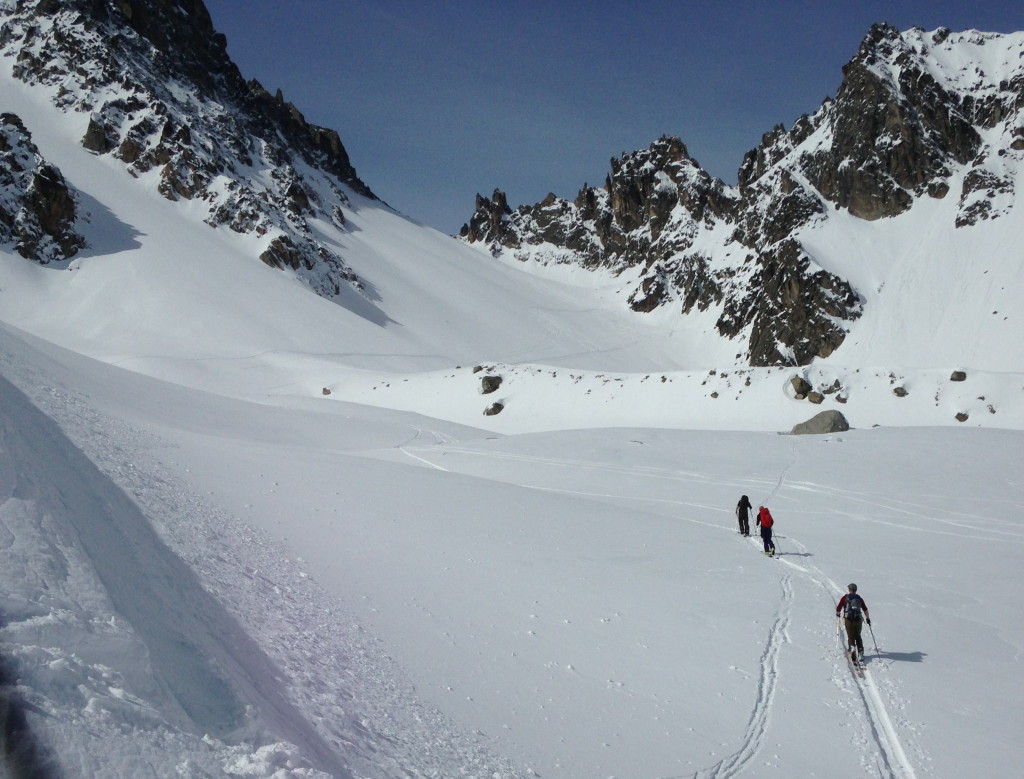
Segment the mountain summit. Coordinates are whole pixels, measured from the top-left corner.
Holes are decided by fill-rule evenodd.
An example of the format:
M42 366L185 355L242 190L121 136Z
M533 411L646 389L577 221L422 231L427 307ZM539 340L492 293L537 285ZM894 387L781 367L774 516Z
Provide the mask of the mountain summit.
M551 195L535 205L511 209L503 192L477 198L476 211L460 233L463 240L487 247L494 256L608 269L631 280L625 300L638 313L671 307L685 315L697 310L715 312L718 335L743 342L743 359L752 365L805 364L836 352L874 295L841 271L857 261L847 245L821 245L831 223L855 217L864 238L875 232L869 222L898 221L925 200L951 200L940 217L952 229L995 235L1011 229L1002 218L1012 210L1024 154L1024 36L914 29L903 33L885 24L872 27L855 57L846 66L838 94L788 129L777 125L744 157L735 188L707 175L678 138L663 137L645 149L613 159L603 187L584 186L573 201ZM942 255L945 230L918 237Z

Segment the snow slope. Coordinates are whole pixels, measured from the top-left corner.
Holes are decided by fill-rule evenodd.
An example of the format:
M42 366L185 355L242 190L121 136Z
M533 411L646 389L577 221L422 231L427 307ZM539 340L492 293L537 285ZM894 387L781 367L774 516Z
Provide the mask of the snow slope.
M1022 279L986 263L967 238L950 246L971 305L944 298L941 315L911 238L840 221L818 240L891 250L901 263L860 269L880 290L836 359L798 370L736 368L728 345L669 318L629 316L610 301L615 278L506 266L355 196L346 231L317 227L368 284L368 297L329 302L254 259L245 238L208 229L182 204L170 205L105 159L81 152L82 117L65 116L3 75L4 108L21 115L43 154L83 193L90 249L73 262L40 267L0 250L0 611L6 723L24 724L4 754L57 776L606 777L1013 776L1024 636L1011 595L1021 587L1024 421L1020 332L1010 305ZM840 377L849 394L841 408L856 429L820 438L780 435L821 408L793 399L788 380L798 372L824 385ZM866 679L852 677L837 641L834 602L856 580L874 617ZM778 560L736 534L732 509L741 494L770 506L778 522ZM980 328L972 318L980 304L1004 313L1006 325ZM483 396L480 375L502 375L499 391ZM495 399L506 405L496 417L482 414ZM966 382L948 381L953 368L967 369Z
M194 391L113 368L5 330L0 365L23 389L3 383L4 656L15 662L34 733L69 775L135 776L144 761L160 775L300 776L317 769L336 776L887 776L1011 775L1021 640L1011 596L1020 580L1024 488L1017 469L1022 440L1018 431L921 428L865 430L825 437L613 428L502 437L413 415L339 403L267 406ZM849 578L859 582L875 621L866 681L854 681L838 648L832 606ZM779 524L777 561L735 534L731 508L740 493L771 506Z

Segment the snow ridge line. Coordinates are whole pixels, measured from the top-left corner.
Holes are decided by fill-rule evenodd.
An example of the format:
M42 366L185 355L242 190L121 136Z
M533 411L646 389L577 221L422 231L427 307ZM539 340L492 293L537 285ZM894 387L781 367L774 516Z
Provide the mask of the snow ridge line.
M777 687L779 672L779 657L782 645L787 639L794 595L790 574L785 574L782 579L783 599L770 630L768 640L760 662L761 668L758 687L758 694L739 749L710 768L696 772L693 779L727 779L740 775L752 762L763 746Z

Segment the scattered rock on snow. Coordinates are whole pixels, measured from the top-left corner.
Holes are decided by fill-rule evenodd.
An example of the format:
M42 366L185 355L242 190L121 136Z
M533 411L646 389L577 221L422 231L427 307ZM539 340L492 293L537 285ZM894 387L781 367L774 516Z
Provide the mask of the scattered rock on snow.
M803 423L795 425L791 431L791 435L816 434L825 434L837 432L844 432L850 429L848 422L842 413L836 410L828 410L820 413Z
M813 388L803 377L795 376L791 380L791 385L795 394L796 399L801 400L805 399L809 393Z

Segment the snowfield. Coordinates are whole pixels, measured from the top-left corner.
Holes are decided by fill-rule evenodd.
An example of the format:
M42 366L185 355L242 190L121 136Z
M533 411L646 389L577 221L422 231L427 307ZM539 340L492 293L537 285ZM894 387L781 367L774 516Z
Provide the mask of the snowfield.
M3 650L19 681L9 692L24 703L40 750L70 775L154 775L330 776L947 776L1012 774L1021 642L1012 595L1021 578L1020 431L884 427L825 436L614 428L501 436L404 413L324 400L291 408L230 399L133 374L6 330L2 339L2 448ZM838 645L833 608L848 579L858 581L874 618L865 681L854 680ZM732 508L741 493L771 507L777 519L777 560L737 534Z
M355 196L345 229L317 227L367 284L368 297L317 298L294 279L257 261L249 239L206 227L186 205L169 204L111 162L81 150L82 117L65 116L3 73L4 108L21 116L41 151L83 195L89 249L73 261L40 267L0 247L0 662L8 775L107 777L621 777L958 777L1016 775L1024 638L1015 596L1024 586L1024 331L1014 305L1024 291L1019 208L980 228L956 232L933 201L914 208L899 224L912 231L945 230L946 254L917 252L895 223L833 220L812 249L857 245L842 261L865 284L866 314L834 357L805 368L751 370L734 363L739 346L714 337L711 319L631 315L612 295L622 279L508 265ZM874 617L864 679L852 675L837 634L835 602L854 580ZM774 560L738 533L733 508L743 494L773 510L779 554ZM841 409L854 429L821 437L786 434L823 408ZM821 387L839 379L846 393L816 406L792 397L795 374ZM483 394L483 376L501 376L497 391Z

